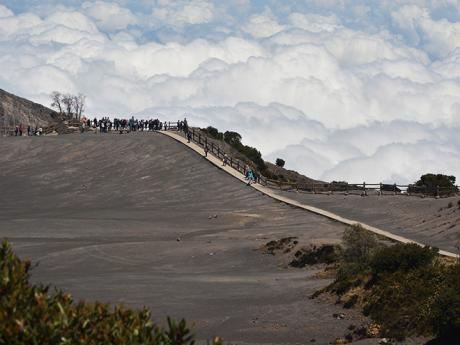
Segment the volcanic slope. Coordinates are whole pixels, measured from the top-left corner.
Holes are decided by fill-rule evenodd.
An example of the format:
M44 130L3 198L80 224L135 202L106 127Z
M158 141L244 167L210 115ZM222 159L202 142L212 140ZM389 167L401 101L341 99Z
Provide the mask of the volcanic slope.
M58 113L41 105L17 96L0 89L0 127L4 126L7 127L13 127L21 124L26 127L29 125L33 127L37 126L40 127L56 126L59 124L62 128L60 117Z
M319 344L325 344L347 333L347 327L354 322L349 315L343 320L334 319L332 314L344 312L339 307L308 299L308 295L327 284L329 280L313 278L315 271L280 269L275 257L263 254L257 249L270 240L297 235L300 241L311 242L333 241L342 237L343 225L275 201L248 187L211 164L199 155L173 140L158 133L133 133L121 135L70 135L51 137L22 137L0 138L0 236L10 239L19 255L40 263L33 273L35 281L53 284L73 294L76 299L99 300L137 307L148 306L158 322L168 315L185 318L194 323L198 338L202 340L219 334L234 344L289 344L306 343L313 339Z

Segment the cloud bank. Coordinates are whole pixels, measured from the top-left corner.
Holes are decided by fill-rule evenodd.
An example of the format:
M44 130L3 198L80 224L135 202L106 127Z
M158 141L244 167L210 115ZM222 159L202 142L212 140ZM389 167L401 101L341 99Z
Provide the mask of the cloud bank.
M34 0L17 2L6 0L0 8L0 84L3 88L47 105L53 89L88 95L88 113L104 115L161 115L172 120L187 115L193 123L203 126L211 125L240 132L246 143L259 147L266 159L285 158L286 166L318 179L399 183L412 182L425 172L439 172L460 176L460 141L457 137L460 115L460 1L408 0L389 1L339 0L267 1L234 0L223 2L204 0L180 1L41 1L39 7Z

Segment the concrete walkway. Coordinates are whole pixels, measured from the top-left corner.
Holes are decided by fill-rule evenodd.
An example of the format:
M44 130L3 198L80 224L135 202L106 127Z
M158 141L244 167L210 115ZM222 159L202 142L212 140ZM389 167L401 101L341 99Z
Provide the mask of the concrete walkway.
M308 205L276 193L270 188L257 184L252 184L251 187L272 198L287 204L328 218L346 225L360 225L365 229L374 233L402 243L414 243L424 247L424 244L412 240L375 227L364 223L342 217L338 215L328 211ZM208 153L208 161L244 183L247 183L244 176L240 172L228 165L224 166L222 165L222 161L213 155ZM168 131L161 131L161 133L185 145L199 154L204 156L204 149L198 145L192 142L188 143L186 139L176 132ZM458 258L458 255L448 251L440 250L439 253L444 256Z

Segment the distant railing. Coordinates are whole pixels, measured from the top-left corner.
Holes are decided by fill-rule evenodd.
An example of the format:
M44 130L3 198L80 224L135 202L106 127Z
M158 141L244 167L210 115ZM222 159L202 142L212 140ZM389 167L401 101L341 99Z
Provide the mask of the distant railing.
M234 157L223 149L220 145L214 143L212 139L210 139L199 131L194 128L189 128L190 140L202 147L204 150L207 146L208 153L213 155L224 162L225 157L227 162L225 164L233 168L245 176L246 170L247 163L241 160ZM179 132L183 136L187 139L187 133L183 131L178 131L177 123L171 122L167 122L167 130L174 130ZM266 178L257 173L256 174L256 182L266 185Z
M331 182L291 182L266 178L259 173L256 181L265 186L287 191L295 191L316 194L331 194L358 195L363 196L376 195L380 196L387 195L412 195L424 197L427 196L437 197L459 195L459 186L451 187L440 187L442 186L429 187L425 185L419 186L412 184L401 184L369 183L365 182L361 183ZM245 175L247 163L233 157L221 147L213 142L205 135L193 128L189 128L192 141L202 147L208 146L208 153L212 154L219 159L223 160L227 156L227 164ZM177 122L167 122L167 129L178 131ZM187 137L186 132L180 131L181 135Z
M293 191L316 194L334 194L355 195L367 196L372 195L412 195L424 197L427 196L437 197L459 195L460 186L450 187L437 186L431 187L424 185L420 186L413 184L398 184L370 183L366 182L358 183L334 182L290 182L281 180L269 179L257 172L256 177L257 182L268 187L286 191ZM208 153L213 155L223 161L227 158L226 164L230 166L245 176L248 163L234 157L221 146L215 143L200 131L194 128L188 128L191 135L191 140L203 148L208 147ZM162 129L176 131L187 139L187 134L183 131L179 131L178 125L177 121L162 122ZM15 136L15 128L11 127L0 127L0 136ZM27 130L23 129L23 135L27 135ZM111 131L115 132L113 126Z
M441 197L442 196L453 196L459 194L459 186L449 187L441 187L439 186L429 187L425 185L420 186L413 184L402 185L398 184L370 183L343 183L313 182L309 183L289 182L285 181L266 179L268 186L282 190L289 191L296 190L294 191L316 194L332 194L355 195L365 196L374 195L382 196L383 195L408 195Z

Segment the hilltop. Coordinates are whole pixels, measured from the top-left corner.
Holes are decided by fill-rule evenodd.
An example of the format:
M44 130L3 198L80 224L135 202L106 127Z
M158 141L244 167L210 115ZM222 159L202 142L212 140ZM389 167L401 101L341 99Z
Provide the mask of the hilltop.
M42 105L12 94L0 89L0 126L13 127L18 124L45 127L56 125L62 121L58 113Z

